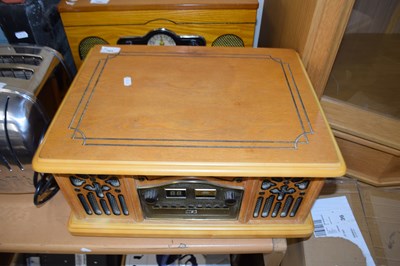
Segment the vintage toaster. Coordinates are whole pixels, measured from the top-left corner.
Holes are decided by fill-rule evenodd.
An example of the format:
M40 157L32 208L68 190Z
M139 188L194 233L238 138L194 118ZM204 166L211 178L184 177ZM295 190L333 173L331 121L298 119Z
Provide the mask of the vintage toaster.
M312 87L297 53L287 49L194 47L96 46L89 54L73 83L34 158L34 169L40 172L53 173L72 210L68 228L73 235L152 237L302 237L312 234L313 226L310 210L324 182L324 178L342 176L345 172L345 165Z
M56 51L48 47L9 45L0 45L0 136L0 193L33 193L35 189L33 179L35 174L31 165L34 153L69 86L69 78L67 70L61 65L62 56Z

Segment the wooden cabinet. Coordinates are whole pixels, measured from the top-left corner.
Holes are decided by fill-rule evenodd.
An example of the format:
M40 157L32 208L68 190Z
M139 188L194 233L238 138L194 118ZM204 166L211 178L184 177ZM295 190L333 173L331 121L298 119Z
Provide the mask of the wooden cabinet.
M374 185L400 185L400 110L399 66L400 26L400 2L396 0L380 1L359 0L355 1L339 0L288 1L280 0L271 0L265 4L259 46L295 48L301 54L304 64L334 132L348 167L347 174Z

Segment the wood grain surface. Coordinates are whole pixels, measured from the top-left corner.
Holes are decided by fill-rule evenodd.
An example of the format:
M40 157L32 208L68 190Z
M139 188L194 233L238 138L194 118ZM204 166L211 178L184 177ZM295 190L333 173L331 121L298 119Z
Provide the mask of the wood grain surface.
M339 176L344 173L345 165L297 53L292 50L240 48L176 47L141 47L125 46L119 54L100 53L101 46L93 51L76 78L34 159L33 165L37 171L59 173L118 174L226 176L296 176L318 177ZM123 78L129 76L132 80L132 85L127 87L123 85Z

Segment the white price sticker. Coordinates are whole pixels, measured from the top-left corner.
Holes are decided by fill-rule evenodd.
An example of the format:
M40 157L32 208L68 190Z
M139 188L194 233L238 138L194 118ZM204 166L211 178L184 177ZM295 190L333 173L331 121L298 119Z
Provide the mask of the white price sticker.
M21 32L15 32L15 35L17 39L24 39L29 37L28 33L24 31L19 31Z
M93 4L108 4L109 0L91 0L90 3Z
M112 47L102 46L101 51L100 49L100 53L112 54L116 54L120 52L121 48L117 47Z
M132 85L132 78L128 76L126 78L125 76L123 80L124 86L126 86L127 87Z

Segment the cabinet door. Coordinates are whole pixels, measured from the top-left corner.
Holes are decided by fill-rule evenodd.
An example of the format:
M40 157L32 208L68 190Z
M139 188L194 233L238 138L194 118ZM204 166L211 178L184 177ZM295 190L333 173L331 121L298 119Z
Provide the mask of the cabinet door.
M337 138L348 165L348 174L377 185L396 184L400 183L400 119L400 0L377 1L371 0L357 0L354 5L342 40L322 97L322 104L326 112L331 125L335 129Z
M349 169L346 174L375 185L400 185L400 66L400 0L377 1L373 0L317 0L303 1L269 0L264 7L259 46L292 48L299 52L317 94L321 99L321 103Z
M355 0L267 0L264 6L258 47L278 47L295 49L300 55L305 66L316 93L320 98L323 93L344 32Z

